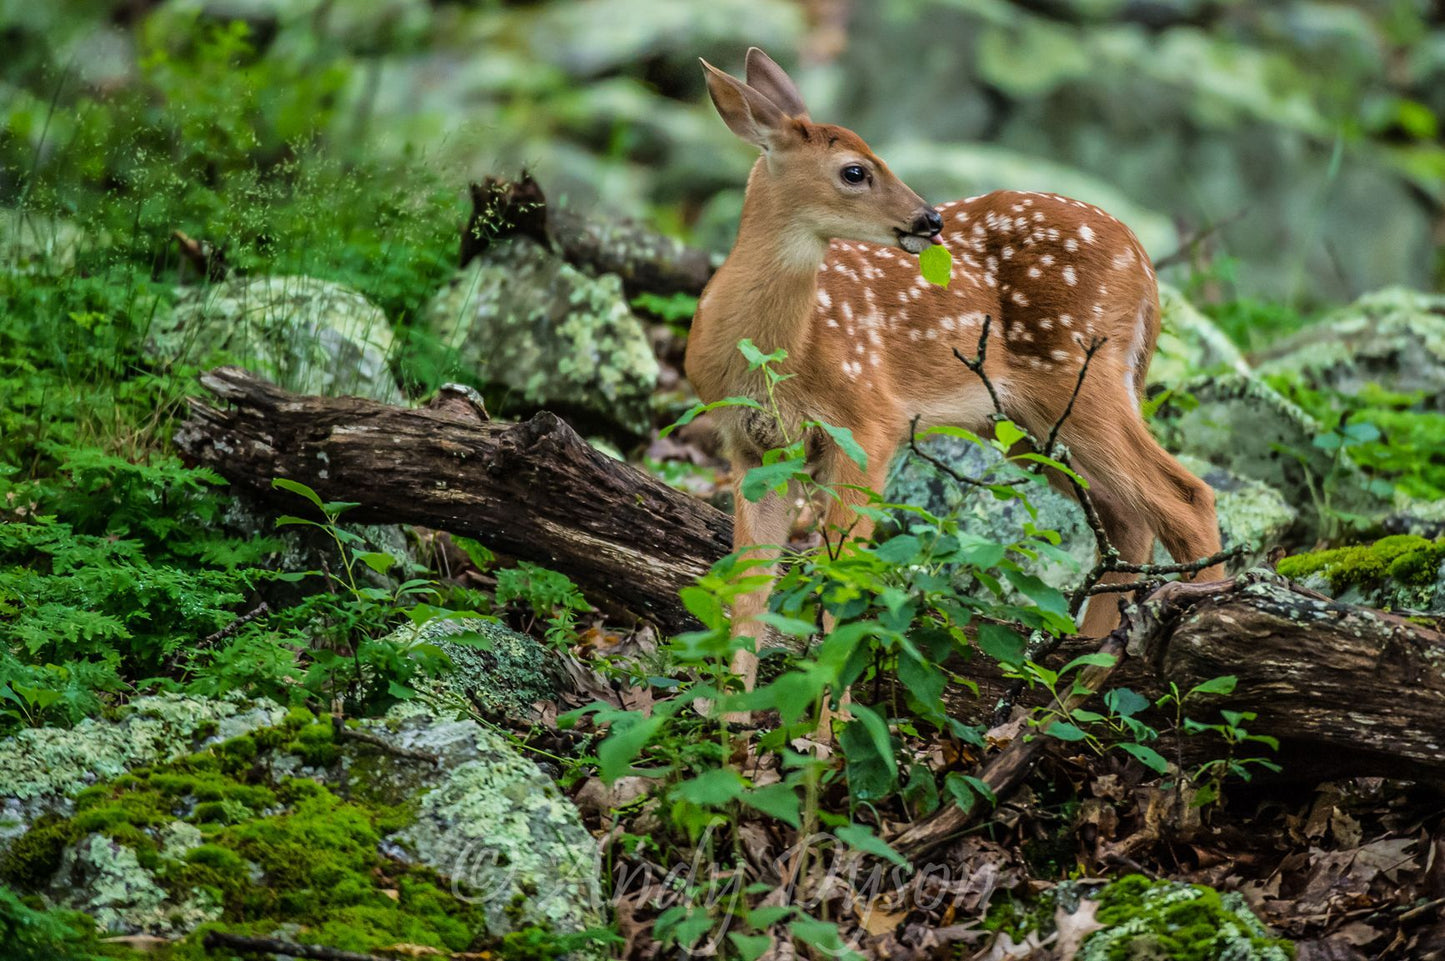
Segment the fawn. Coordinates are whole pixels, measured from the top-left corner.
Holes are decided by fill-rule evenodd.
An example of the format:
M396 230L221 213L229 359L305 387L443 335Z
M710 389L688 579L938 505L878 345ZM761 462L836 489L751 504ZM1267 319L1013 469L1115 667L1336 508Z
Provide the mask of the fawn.
M734 396L765 397L761 372L751 371L736 345L748 337L764 352L787 349L776 399L791 436L807 420L848 427L868 457L862 471L822 431L808 438L809 470L823 483L882 490L888 463L917 420L920 427L954 424L988 437L995 408L983 383L953 356L977 354L986 316L992 319L984 369L1009 417L1041 437L1058 421L1075 388L1089 343L1102 339L1059 436L1086 480L1109 540L1127 563L1147 563L1156 534L1177 562L1210 556L1221 547L1212 491L1157 444L1141 419L1139 404L1161 324L1157 284L1149 259L1129 228L1094 206L1052 194L1005 191L931 207L896 177L857 134L843 127L813 122L791 78L760 49L748 50L745 83L702 61L710 97L728 128L763 152L749 175L736 245L700 296L686 350L686 373L703 402ZM773 494L751 504L737 491L733 544L753 556L771 558L790 532L790 498ZM760 463L763 452L783 444L775 419L750 408L722 408L720 436L737 475ZM866 494L844 487L826 511L826 527L868 537L870 523L853 512ZM923 280L914 256L932 244L946 244L954 258L954 276L946 290ZM1116 605L1097 597L1087 608L1080 632L1099 637L1118 623ZM767 603L766 587L735 602L734 633L747 633ZM750 690L756 679L757 655L740 650L732 666ZM1217 565L1196 575L1202 581L1224 577Z

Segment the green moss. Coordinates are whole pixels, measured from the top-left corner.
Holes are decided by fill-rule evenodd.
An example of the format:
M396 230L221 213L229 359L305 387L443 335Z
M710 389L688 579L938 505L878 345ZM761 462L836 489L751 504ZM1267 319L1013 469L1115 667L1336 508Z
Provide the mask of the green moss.
M1325 578L1333 591L1338 592L1350 586L1380 587L1390 580L1412 588L1428 588L1434 584L1441 564L1445 559L1445 539L1432 541L1413 535L1393 535L1370 544L1356 545L1285 558L1278 563L1278 572L1294 580L1302 580L1318 573Z
M1286 940L1273 938L1238 894L1222 894L1208 887L1170 882L1155 882L1134 874L1113 883L1100 893L1096 919L1107 927L1086 939L1078 956L1079 961L1133 961L1140 958L1168 958L1172 961L1286 961L1293 956L1293 946Z
M330 725L303 711L293 712L279 728L248 735L172 762L141 769L79 793L73 816L42 818L11 845L0 862L0 877L22 892L45 890L71 848L101 836L117 843L139 886L148 885L165 896L159 911L176 913L197 904L219 906L218 926L241 933L270 934L281 924L299 925L305 940L362 952L404 942L457 952L484 946L488 925L482 906L453 897L449 884L425 868L398 864L378 853L382 836L406 819L387 806L344 798L317 781L295 778L267 783L269 766L250 763L265 742L278 743L308 764L333 762L337 755ZM198 928L184 943L198 942L205 930ZM189 956L183 944L175 949L175 957ZM188 839L177 850L176 836Z
M73 839L73 829L70 822L56 815L46 815L36 821L25 834L13 841L0 859L0 880L24 890L32 890L46 883L59 867L64 850Z

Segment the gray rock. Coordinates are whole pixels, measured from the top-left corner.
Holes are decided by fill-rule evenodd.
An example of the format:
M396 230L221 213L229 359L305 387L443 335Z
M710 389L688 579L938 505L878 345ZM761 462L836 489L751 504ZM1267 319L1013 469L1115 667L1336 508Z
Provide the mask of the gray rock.
M1261 374L1295 374L1314 389L1325 388L1352 396L1369 384L1400 393L1422 392L1424 404L1430 409L1445 411L1445 295L1424 293L1395 286L1370 293L1292 337L1270 347L1258 367Z
M1256 377L1235 373L1198 377L1180 385L1181 398L1159 408L1152 426L1167 448L1201 458L1238 476L1260 481L1279 492L1300 511L1298 536L1306 541L1321 532L1326 521L1317 502L1328 495L1330 510L1363 517L1382 517L1391 507L1389 494L1377 488L1346 455L1315 446L1315 438L1323 431L1319 422Z
M1148 384L1173 388L1200 374L1226 372L1247 375L1250 369L1238 347L1208 318L1191 305L1176 288L1162 282L1159 286L1162 318L1161 331L1156 352L1148 371Z
M441 708L468 709L473 705L486 712L519 717L531 717L533 703L557 697L560 674L559 666L552 651L529 635L519 633L499 623L478 618L450 619L435 618L417 627L403 626L390 639L410 644L434 644L450 659L452 667L421 695Z
M17 865L0 847L0 864L24 893L43 894L50 904L87 912L106 932L184 937L204 921L234 922L209 890L182 881L188 856L204 844L211 853L207 862L264 884L266 846L290 830L285 823L310 800L330 791L337 815L359 813L377 829L376 855L427 868L452 882L453 896L480 907L488 938L531 926L563 934L597 926L603 920L598 848L573 807L535 764L519 755L503 736L470 720L455 720L415 700L358 726L363 739L335 737L329 719L267 706L174 697L137 702L127 723L90 722L77 731L30 730L23 751L13 740L0 746L14 757L59 760L63 771L42 797L48 817L34 830L69 840L61 851L47 855L45 840L27 844ZM131 825L108 820L95 832L70 818L76 808L65 800L85 782L109 783L117 776L208 745L218 748L172 769L163 766L112 787L116 792L174 792L196 771L206 777L207 790L226 797L219 810L203 814L195 802L211 799L178 795L170 803L174 820L157 822L152 813ZM152 731L140 737L135 726L159 712L168 719L193 718L213 732L202 742L186 735L186 724L173 720L168 730L177 736L162 749ZM94 756L82 739L139 747L126 752L106 751L105 776L74 777L74 767ZM357 854L327 847L346 841L320 833L306 835L319 862L356 864ZM240 800L263 790L274 790L275 805L255 811ZM215 826L218 815L241 834L202 833L199 822ZM247 834L245 826L265 818L271 826ZM217 755L245 762L238 768L211 760ZM361 874L343 881L351 885L373 883ZM221 733L248 737L221 745ZM216 861L218 844L232 852ZM37 751L34 744L67 746ZM271 918L284 927L285 915Z
M281 722L285 710L270 701L238 698L201 699L165 694L134 699L121 710L118 719L87 718L70 728L49 727L27 728L0 742L0 814L0 850L41 813L69 813L70 799L83 788L118 776L135 767L179 757L200 748Z
M891 502L919 505L940 516L955 515L962 530L993 541L1010 543L1023 539L1026 524L1060 533L1063 556L1044 557L1034 564L1033 571L1051 585L1067 592L1079 583L1081 575L1095 563L1095 539L1075 501L1043 484L1026 489L1034 514L1018 499L999 500L986 490L958 484L930 464L905 452L892 464L886 494ZM1196 458L1180 457L1182 464L1215 488L1223 547L1245 544L1248 552L1230 566L1239 571L1258 561L1270 547L1278 543L1297 521L1297 512L1280 493L1263 483L1236 475ZM925 450L966 476L981 477L1003 459L997 452L954 438L938 437L925 441ZM1154 560L1159 563L1174 562L1157 543Z
M387 403L399 403L403 399L387 363L393 347L391 326L382 311L358 293L337 283L299 276L232 278L217 284L183 290L173 309L155 318L146 348L152 357L165 361L205 365L222 362L237 363L289 390L307 394L361 396Z
M580 427L642 436L651 428L651 396L660 370L641 322L629 310L617 276L589 277L529 239L519 238L495 245L457 274L429 305L422 320L428 334L454 353L459 368L476 374L485 385L489 409L512 414L544 406L577 421Z

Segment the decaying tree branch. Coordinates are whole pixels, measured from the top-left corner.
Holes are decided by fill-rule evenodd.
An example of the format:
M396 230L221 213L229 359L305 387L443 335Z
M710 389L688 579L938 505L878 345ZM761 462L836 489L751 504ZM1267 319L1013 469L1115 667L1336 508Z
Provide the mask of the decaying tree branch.
M1248 729L1280 739L1279 753L1258 752L1283 766L1283 778L1308 783L1337 777L1374 775L1445 783L1445 742L1440 721L1445 715L1445 634L1395 615L1341 604L1300 588L1267 571L1251 571L1227 582L1170 582L1128 610L1124 622L1103 643L1076 637L1064 640L1057 654L1061 662L1098 649L1135 655L1111 668L1086 668L1084 687L1129 687L1154 702L1169 691L1171 682L1183 691L1224 674L1238 677L1236 689L1226 697L1202 696L1186 701L1184 715L1206 723L1218 723L1220 709L1256 713ZM977 657L968 663L949 665L980 685L977 697L955 690L948 698L949 714L969 723L986 722L991 700L1010 683L990 659ZM1001 798L1017 785L1035 761L1057 743L1046 735L1013 743L981 769L980 775ZM912 825L893 841L914 856L937 846L987 812L980 807L967 815L958 809ZM1142 718L1162 732L1154 747L1168 757L1182 756L1187 764L1220 755L1223 743L1210 735L1184 736L1173 730L1169 716L1151 711ZM1046 691L1023 691L1020 707L1040 706Z
M619 275L629 296L642 292L699 294L717 266L707 252L687 247L675 239L632 221L592 221L563 208L550 206L537 182L525 171L517 182L491 178L471 186L473 210L461 239L460 262L463 266L493 242L510 236L525 236L558 250L568 262L593 274L610 273Z
M454 401L437 410L409 410L358 398L305 397L284 391L239 368L223 367L202 375L202 384L232 406L223 410L195 400L176 436L177 446L192 459L274 501L271 480L282 476L307 484L327 500L359 502L347 521L418 524L471 537L502 553L544 564L570 576L586 593L609 599L674 631L694 625L677 595L731 549L731 524L727 516L592 448L555 415L544 412L520 424L485 422L475 407ZM292 497L285 510L300 512Z

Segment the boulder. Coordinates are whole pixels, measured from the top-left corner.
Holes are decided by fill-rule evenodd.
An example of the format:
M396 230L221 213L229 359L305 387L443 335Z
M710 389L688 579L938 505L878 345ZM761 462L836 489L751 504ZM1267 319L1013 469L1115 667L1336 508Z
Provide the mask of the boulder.
M416 627L404 626L391 635L391 640L414 644L434 644L450 659L451 667L420 691L421 697L441 709L466 710L474 707L487 713L529 719L534 702L556 699L563 674L554 652L531 636L514 631L499 622L471 617L458 619L434 618Z
M1151 426L1167 448L1197 457L1236 475L1265 483L1282 494L1286 502L1299 510L1299 523L1291 535L1300 540L1312 540L1336 518L1375 519L1391 509L1391 490L1364 474L1344 452L1320 446L1315 442L1325 431L1315 419L1252 374L1230 373L1199 376L1182 384L1172 398L1157 410Z
M1404 394L1420 393L1426 409L1445 412L1445 294L1431 294L1393 286L1365 295L1351 304L1327 315L1318 323L1270 347L1259 359L1258 368L1262 375L1295 375L1313 390L1326 389L1353 396L1369 385Z
M905 452L892 464L887 489L888 501L921 506L938 516L954 515L964 531L1000 543L1012 543L1025 537L1025 524L1060 533L1062 556L1041 557L1033 571L1051 585L1067 592L1095 562L1095 540L1074 500L1044 484L1027 489L1032 514L1020 499L998 500L988 491L957 483L930 464ZM1214 488L1223 546L1247 545L1247 553L1233 563L1233 570L1242 570L1258 562L1295 524L1299 515L1282 494L1267 485L1186 455L1180 462ZM966 476L980 477L1003 457L992 449L954 438L938 437L923 442L928 452ZM1174 562L1157 543L1154 561L1161 563Z
M630 312L618 276L589 277L530 239L518 238L494 245L461 270L428 306L421 321L428 340L446 351L445 364L480 381L490 410L517 416L546 407L573 422L580 429L633 437L645 435L652 427L651 398L660 370L642 323Z
M597 846L557 787L497 733L472 721L456 721L414 701L394 708L385 718L335 726L330 719L264 704L229 709L264 723L212 730L201 741L180 738L168 752L146 749L80 792L69 782L24 830L0 842L0 880L22 895L41 895L47 906L83 911L109 934L190 938L200 923L219 931L302 940L366 954L404 943L450 952L497 948L508 933L548 946L602 923ZM34 746L66 735L34 730L27 744L4 745L21 762L34 761ZM197 719L217 716L212 701L172 698L167 711L190 711ZM100 734L105 722L95 721L87 734Z
M320 395L357 395L388 403L400 403L403 398L387 364L393 347L391 327L383 312L359 293L339 284L304 276L235 277L213 285L185 289L172 309L155 318L146 351L157 360L201 366L224 362L239 364L291 391Z

